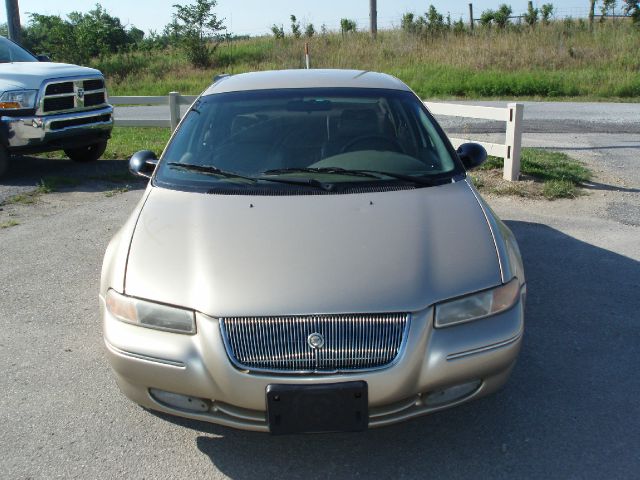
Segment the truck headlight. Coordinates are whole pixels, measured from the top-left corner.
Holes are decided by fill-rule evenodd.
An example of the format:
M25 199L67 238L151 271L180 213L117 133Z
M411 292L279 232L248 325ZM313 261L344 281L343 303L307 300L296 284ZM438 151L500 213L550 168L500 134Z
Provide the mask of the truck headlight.
M146 327L172 332L192 334L196 332L195 323L195 315L194 311L160 304L122 295L111 289L107 292L106 299L106 307L109 313L119 320L124 322Z
M3 93L0 97L0 109L19 109L34 108L38 92L37 90L16 90L14 91L8 91Z
M507 283L497 287L436 304L435 309L435 327L444 327L474 320L504 311L512 307L517 301L520 295L520 287L518 279L516 277Z

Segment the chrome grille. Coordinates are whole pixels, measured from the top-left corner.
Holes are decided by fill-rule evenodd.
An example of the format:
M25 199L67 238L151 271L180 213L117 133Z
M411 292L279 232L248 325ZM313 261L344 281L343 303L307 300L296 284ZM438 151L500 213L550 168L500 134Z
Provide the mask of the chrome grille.
M38 110L38 114L78 111L86 110L98 107L106 104L106 92L103 78L83 78L77 79L73 79L68 79L52 80L46 83L41 91L41 96Z
M359 315L355 314L264 317L229 317L220 320L222 333L228 355L234 364L240 368L256 371L301 373L312 372L320 373L374 369L390 364L397 356L403 344L409 324L409 315L405 313ZM315 333L322 335L324 342L322 348L313 349L309 344L309 336Z

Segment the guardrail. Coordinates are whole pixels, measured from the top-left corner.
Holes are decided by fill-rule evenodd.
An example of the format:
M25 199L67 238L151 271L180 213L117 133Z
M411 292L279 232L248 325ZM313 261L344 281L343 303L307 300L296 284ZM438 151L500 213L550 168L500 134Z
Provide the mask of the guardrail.
M503 178L510 181L517 181L520 173L520 160L523 116L524 112L524 105L520 103L509 103L506 108L489 107L458 104L431 102L423 102L432 114L502 121L506 123L505 143L501 144L478 141L465 138L448 137L455 148L464 143L473 141L482 145L490 155L504 158L504 165Z
M434 114L501 121L506 122L506 130L505 143L501 144L478 141L474 142L482 144L489 154L504 158L504 171L503 176L506 180L513 181L518 180L520 171L520 159L522 128L524 105L520 103L509 103L507 108L488 107L434 102L424 102L428 109ZM172 131L177 127L181 117L180 105L190 105L198 97L181 95L177 92L170 92L168 96L123 96L109 97L109 101L113 105L167 105L169 109L170 119L124 119L116 120L116 125L120 126L157 127L170 127ZM450 137L450 141L456 148L463 143L475 141L471 139Z

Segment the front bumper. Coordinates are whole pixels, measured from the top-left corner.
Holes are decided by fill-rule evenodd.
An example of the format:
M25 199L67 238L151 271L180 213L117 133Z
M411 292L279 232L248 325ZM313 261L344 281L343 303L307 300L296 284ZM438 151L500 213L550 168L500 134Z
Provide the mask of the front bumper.
M31 153L87 145L102 139L108 139L113 126L113 107L108 106L93 110L52 115L42 115L13 117L5 116L0 116L0 125L2 132L0 138L5 137L9 151L16 153Z
M101 309L104 321L104 337L109 360L115 372L119 387L126 396L144 407L168 413L242 429L269 432L266 417L266 389L269 384L312 384L363 380L367 382L370 408L369 427L375 427L387 425L463 403L495 391L506 382L520 349L524 327L524 292L519 302L510 310L482 320L440 329L433 328L433 308L412 314L406 346L392 365L384 369L368 372L321 375L295 375L257 374L237 369L228 358L217 319L201 314L196 315L197 335L174 334L123 323L113 318L106 310L101 297ZM433 405L427 401L428 395L453 386L478 381L478 387L461 398ZM192 397L199 405L199 411L171 406L154 397L150 388Z

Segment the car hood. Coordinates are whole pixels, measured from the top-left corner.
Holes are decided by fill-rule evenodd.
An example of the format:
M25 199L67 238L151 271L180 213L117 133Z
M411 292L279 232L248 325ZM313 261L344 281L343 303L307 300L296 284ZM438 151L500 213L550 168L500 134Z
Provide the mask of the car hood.
M434 187L377 193L297 196L237 196L194 193L153 188L142 210L132 239L126 273L125 290L128 295L191 308L212 316L236 316L407 311L418 311L438 301L498 285L501 280L499 263L492 234L477 200L465 181Z
M68 64L48 62L16 62L12 63L0 63L0 90L12 88L39 89L43 81L47 79L52 79L65 77L101 75L100 71L91 68Z

